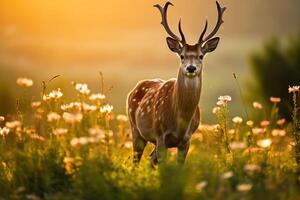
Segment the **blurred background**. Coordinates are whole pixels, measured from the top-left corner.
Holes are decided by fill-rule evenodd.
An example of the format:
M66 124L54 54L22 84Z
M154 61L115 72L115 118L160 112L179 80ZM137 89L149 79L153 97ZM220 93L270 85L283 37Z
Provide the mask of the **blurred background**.
M116 112L125 113L126 94L135 86L136 82L142 79L155 78L169 79L176 76L179 64L178 58L170 52L165 41L166 34L160 23L161 19L158 10L152 7L155 3L165 4L162 0L25 0L0 0L0 114L15 112L16 96L21 95L25 92L17 88L15 82L17 77L24 76L34 79L35 84L30 93L38 97L41 87L41 82L57 75L62 75L52 83L51 88L59 87L68 95L76 94L69 90L71 81L83 82L88 83L93 91L100 91L100 70L104 75L104 87L106 92L113 87L107 95L110 101L114 105ZM225 22L218 34L221 38L219 46L215 52L205 56L203 89L201 101L202 117L204 122L210 122L213 118L211 111L219 95L231 95L233 99L231 114L236 115L244 115L241 98L238 91L238 87L231 73L236 73L247 105L254 100L265 102L269 95L282 95L289 85L300 83L299 65L300 53L300 41L298 32L300 28L300 0L220 0L220 3L228 8L224 15ZM215 0L172 0L175 7L171 7L168 14L170 26L177 32L178 19L182 17L183 29L188 40L191 44L196 42L203 28L207 16L210 30L214 27L217 15ZM280 81L284 74L285 82ZM280 86L280 92L275 90Z

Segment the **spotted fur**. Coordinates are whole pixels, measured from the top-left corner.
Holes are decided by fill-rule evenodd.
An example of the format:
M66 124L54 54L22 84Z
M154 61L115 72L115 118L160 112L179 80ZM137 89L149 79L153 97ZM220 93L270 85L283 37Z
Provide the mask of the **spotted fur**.
M169 49L173 52L177 54L180 59L180 66L177 78L172 80L164 81L158 79L152 80L146 80L139 82L135 88L129 93L127 101L128 109L128 114L131 126L132 132L134 156L134 161L138 162L142 155L147 142L151 142L155 144L155 148L151 155L152 164L156 164L158 160L163 158L165 154L165 149L171 147L178 147L178 160L183 163L189 148L189 144L191 136L198 126L200 119L200 113L198 105L200 99L202 80L202 62L205 54L212 52L217 48L220 38L214 36L217 32L224 21L222 18L226 7L222 7L216 2L218 14L217 24L210 34L205 36L208 24L207 21L204 29L201 34L197 43L193 45L187 44L181 26L181 21L179 21L179 32L181 37L178 37L170 28L167 21L167 12L168 6L173 4L167 1L163 8L158 4L154 6L159 9L162 19L162 24L169 36L166 39Z
M192 83L187 85L183 82L179 84L179 80L186 77L179 71L180 76L176 79L172 79L165 81L159 79L149 80L144 80L138 83L134 89L129 93L127 101L127 110L132 131L133 145L135 156L135 161L139 161L143 153L143 151L147 142L151 142L157 146L159 140L163 140L164 146L168 148L174 147L187 149L184 155L186 155L190 139L192 134L197 128L199 124L200 116L198 105L200 96L201 82L201 76L194 79ZM153 164L157 164L157 148L155 148L151 155ZM187 95L191 96L192 93L199 93L199 95L195 95L190 99ZM198 82L200 84L194 84Z

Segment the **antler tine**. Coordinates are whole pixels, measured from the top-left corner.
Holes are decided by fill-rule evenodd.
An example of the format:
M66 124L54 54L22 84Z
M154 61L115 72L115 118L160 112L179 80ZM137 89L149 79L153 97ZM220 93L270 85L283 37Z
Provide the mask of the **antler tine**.
M182 38L181 40L177 35L172 32L168 24L167 19L167 10L169 5L170 5L174 6L173 5L172 3L168 1L165 5L166 6L162 7L158 4L154 5L154 7L158 8L161 14L162 20L161 24L162 24L168 34L174 39L175 39L180 42L184 44L185 43L185 39L181 29L180 21L179 24L179 28L180 34Z
M204 34L206 30L206 28L201 35L199 41L199 43L202 43L208 40L214 36L216 34L220 27L224 22L222 18L223 16L223 14L226 9L226 7L221 7L218 1L216 1L218 13L218 19L215 27L211 33L206 37L205 38L204 40L203 38ZM205 27L207 28L206 25Z
M202 32L198 41L199 44L200 42L200 44L204 42L203 38L207 30L208 24L208 22L206 18L205 26Z
M181 23L181 18L180 18L178 27L180 35L181 35L181 42L183 45L187 43L186 42L184 34L182 30Z

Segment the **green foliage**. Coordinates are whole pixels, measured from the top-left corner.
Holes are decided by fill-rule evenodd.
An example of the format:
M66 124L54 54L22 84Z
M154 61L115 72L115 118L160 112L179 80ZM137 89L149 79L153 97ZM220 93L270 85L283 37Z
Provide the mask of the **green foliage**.
M296 35L297 36L292 37L285 43L281 42L276 37L272 38L264 44L262 51L260 52L253 53L250 58L251 65L254 76L257 82L258 90L260 91L259 94L265 102L268 102L271 96L277 97L281 97L283 102L280 106L280 114L287 119L291 119L289 114L292 110L291 97L287 92L288 86L297 85L300 83L300 34ZM257 96L257 94L253 96Z
M0 113L5 114L12 113L15 109L15 107L16 101L15 101L13 93L10 91L8 87L6 87L0 80Z
M278 104L274 102L270 125L262 127L259 120L247 124L239 117L229 120L229 104L231 100L230 96L223 96L219 98L218 106L215 111L219 126L202 125L193 137L187 160L184 166L176 164L176 152L172 149L168 151L168 159L154 169L150 165L149 155L153 147L149 144L139 165L134 165L132 161L132 147L127 117L123 115L115 115L112 111L112 107L101 94L91 94L87 85L74 83L78 97L72 102L67 103L62 90L55 90L44 94L40 101L28 102L24 95L20 105L30 104L32 108L30 112L20 108L15 116L1 118L0 123L0 199L46 199L51 200L70 199L101 199L105 200L116 199L124 200L155 199L192 199L300 199L299 182L299 177L292 143L298 142L293 139L291 124L276 124ZM299 90L293 94L299 96ZM296 101L295 110L299 107ZM256 110L263 113L263 110Z

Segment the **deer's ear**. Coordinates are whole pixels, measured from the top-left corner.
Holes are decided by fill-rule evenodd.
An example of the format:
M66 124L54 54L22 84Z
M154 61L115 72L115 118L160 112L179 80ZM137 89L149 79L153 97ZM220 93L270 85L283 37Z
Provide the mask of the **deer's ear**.
M217 48L220 38L218 37L214 37L216 38L213 38L209 40L206 42L205 43L202 47L202 52L204 53L208 53L213 51Z
M170 50L176 53L181 53L182 49L182 45L181 47L180 42L170 37L168 37L166 38L168 46Z

